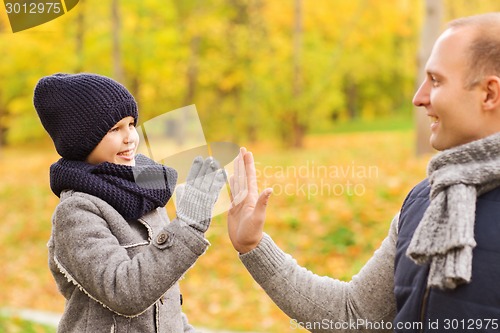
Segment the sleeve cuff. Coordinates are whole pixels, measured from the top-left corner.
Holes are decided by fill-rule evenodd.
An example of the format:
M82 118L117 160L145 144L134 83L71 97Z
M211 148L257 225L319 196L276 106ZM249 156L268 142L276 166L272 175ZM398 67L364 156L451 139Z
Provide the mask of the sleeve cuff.
M195 230L179 219L174 219L165 229L172 233L179 240L193 253L198 256L202 255L210 244L204 237L202 233Z
M258 246L250 252L240 255L240 259L257 283L261 284L277 273L282 265L286 261L287 256L274 242L270 236L264 233L264 235Z

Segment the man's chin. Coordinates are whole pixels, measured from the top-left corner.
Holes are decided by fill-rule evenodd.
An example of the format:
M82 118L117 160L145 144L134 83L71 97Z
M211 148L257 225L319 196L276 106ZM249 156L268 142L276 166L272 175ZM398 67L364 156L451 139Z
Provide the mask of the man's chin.
M439 140L433 135L432 134L429 141L432 148L438 151L442 151L446 149L447 149L447 147L441 143L440 144Z

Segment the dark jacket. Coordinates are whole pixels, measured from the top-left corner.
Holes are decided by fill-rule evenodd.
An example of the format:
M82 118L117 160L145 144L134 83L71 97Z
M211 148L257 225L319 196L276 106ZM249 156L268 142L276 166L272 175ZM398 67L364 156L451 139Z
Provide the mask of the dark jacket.
M405 255L415 230L420 222L429 203L430 185L426 179L413 189L406 198L401 211L396 249L395 270L394 282L397 307L397 313L395 319L395 327L402 326L406 329L395 330L400 332L500 332L500 187L477 198L476 209L476 220L474 230L475 238L477 245L473 250L472 273L472 279L471 283L459 286L454 290L443 290L427 287L427 281L429 265L417 265Z

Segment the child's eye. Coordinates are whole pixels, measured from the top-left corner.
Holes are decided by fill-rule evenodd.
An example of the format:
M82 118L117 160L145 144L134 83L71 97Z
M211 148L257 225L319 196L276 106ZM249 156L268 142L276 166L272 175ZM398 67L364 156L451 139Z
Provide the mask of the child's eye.
M117 127L115 127L111 129L110 128L109 132L114 132L118 131L119 128Z
M135 123L133 122L132 121L129 125L129 127L135 127Z

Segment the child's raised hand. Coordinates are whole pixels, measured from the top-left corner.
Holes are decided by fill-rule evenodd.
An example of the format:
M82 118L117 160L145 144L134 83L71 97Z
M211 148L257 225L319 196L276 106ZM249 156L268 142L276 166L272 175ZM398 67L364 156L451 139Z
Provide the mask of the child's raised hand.
M203 233L208 229L211 220L213 208L221 189L225 183L226 179L225 172L213 158L209 157L203 161L203 157L199 156L194 160L192 165L184 187L178 198L177 211L177 217L193 228Z

